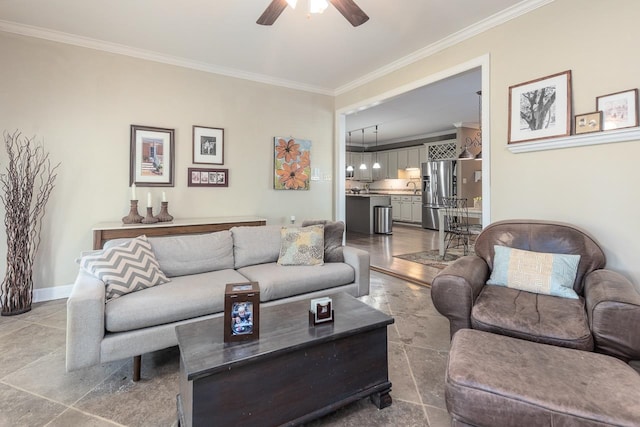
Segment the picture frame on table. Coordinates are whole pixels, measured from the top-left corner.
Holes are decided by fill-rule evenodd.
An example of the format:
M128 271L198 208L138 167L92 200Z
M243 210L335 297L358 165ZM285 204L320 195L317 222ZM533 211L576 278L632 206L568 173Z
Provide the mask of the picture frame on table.
M638 88L596 97L596 109L603 112L603 130L611 130L638 126Z
M135 183L139 187L165 186L174 187L175 152L174 143L175 129L171 129L137 125L130 125L130 185Z
M225 289L224 316L224 343L231 342L253 340L259 338L260 326L260 290L257 282L247 282L243 283L234 283L226 284Z
M572 104L571 99L571 70L562 72L509 87L509 119L508 144L569 136L571 131Z
M574 132L576 135L595 132L598 132L602 130L602 119L603 115L601 110L594 112L576 115L574 119Z
M193 168L188 168L188 187L228 187L229 183L229 174L228 169Z
M193 164L213 164L224 165L224 129L218 128L199 126L193 125Z

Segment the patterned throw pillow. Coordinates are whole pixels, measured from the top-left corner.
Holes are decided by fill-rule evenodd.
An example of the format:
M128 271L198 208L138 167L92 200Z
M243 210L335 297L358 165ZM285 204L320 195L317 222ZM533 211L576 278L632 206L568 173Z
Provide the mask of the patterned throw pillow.
M322 224L324 227L324 263L337 262L344 262L343 247L343 238L345 227L344 222L340 221L316 220L304 220L302 223L302 227L313 225Z
M104 282L106 286L106 297L107 301L126 294L168 282L170 281L160 269L150 244L145 236L141 236L120 245L83 257L80 261L81 267Z
M493 270L487 284L504 286L529 292L556 296L574 299L579 299L573 288L580 259L580 255L557 254L534 252L494 245L495 254Z
M281 232L281 245L280 254L277 263L284 266L302 265L307 266L323 265L324 251L324 229L323 225L315 225L307 227L295 228L282 227Z

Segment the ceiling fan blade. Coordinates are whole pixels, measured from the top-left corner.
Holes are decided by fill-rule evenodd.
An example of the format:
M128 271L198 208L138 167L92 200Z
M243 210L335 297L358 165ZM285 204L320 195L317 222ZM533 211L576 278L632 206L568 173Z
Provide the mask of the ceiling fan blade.
M268 26L273 24L287 6L286 0L273 0L258 19L255 23L262 25L266 25Z
M369 18L366 14L353 0L329 0L332 5L355 27L359 26L369 20Z

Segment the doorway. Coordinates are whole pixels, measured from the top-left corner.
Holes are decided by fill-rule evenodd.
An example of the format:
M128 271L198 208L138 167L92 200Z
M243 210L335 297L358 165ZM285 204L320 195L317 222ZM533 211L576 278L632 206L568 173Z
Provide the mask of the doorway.
M479 67L481 75L481 88L483 95L481 99L482 111L481 123L482 135L482 154L483 158L482 167L482 224L490 224L490 169L491 165L490 146L490 106L489 68L490 62L487 54L457 66L426 77L386 92L374 97L336 111L336 169L334 175L336 177L335 198L336 219L346 221L346 190L345 186L346 174L346 119L348 115L367 109L411 91L469 71Z

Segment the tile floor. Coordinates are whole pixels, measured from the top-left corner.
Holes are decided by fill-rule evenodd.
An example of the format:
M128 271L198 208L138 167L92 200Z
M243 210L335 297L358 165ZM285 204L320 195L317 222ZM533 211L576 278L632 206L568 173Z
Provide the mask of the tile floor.
M66 310L65 299L34 304L32 311L16 317L0 317L0 426L177 426L175 398L178 390L179 353L177 347L144 355L142 362L142 380L136 384L131 380L132 360L124 360L66 374L64 366ZM372 270L370 294L361 300L393 316L396 322L389 327L389 363L393 405L380 411L365 398L309 424L313 426L450 426L450 419L444 405L444 370L449 347L448 321L436 312L431 301L429 288ZM387 249L380 245L372 245L372 260ZM406 243L393 243L387 238L388 247L401 247L404 251ZM364 236L355 236L363 246L368 239ZM407 252L423 250L415 247ZM422 241L428 233L417 239Z

